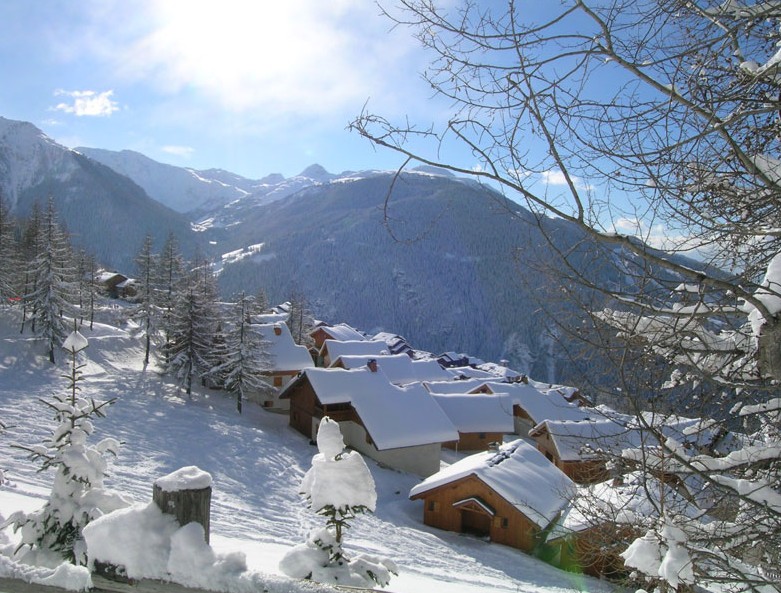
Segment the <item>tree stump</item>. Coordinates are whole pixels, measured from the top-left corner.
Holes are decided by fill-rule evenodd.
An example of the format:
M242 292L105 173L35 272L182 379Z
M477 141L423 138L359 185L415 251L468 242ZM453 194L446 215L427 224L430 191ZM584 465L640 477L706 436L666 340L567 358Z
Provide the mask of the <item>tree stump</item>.
M155 481L153 488L153 501L163 513L173 515L182 527L192 522L197 522L203 527L205 540L208 545L210 537L210 524L211 476L207 473L193 466L183 468Z

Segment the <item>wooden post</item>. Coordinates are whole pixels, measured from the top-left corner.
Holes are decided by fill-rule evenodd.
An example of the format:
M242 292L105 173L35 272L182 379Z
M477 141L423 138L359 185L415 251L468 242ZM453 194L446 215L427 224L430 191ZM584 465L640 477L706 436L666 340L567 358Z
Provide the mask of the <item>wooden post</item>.
M153 501L163 513L173 515L182 527L192 522L198 522L203 528L206 544L210 541L210 516L211 486L212 480L209 474L194 466L188 466L180 469L166 476L155 480L153 488Z

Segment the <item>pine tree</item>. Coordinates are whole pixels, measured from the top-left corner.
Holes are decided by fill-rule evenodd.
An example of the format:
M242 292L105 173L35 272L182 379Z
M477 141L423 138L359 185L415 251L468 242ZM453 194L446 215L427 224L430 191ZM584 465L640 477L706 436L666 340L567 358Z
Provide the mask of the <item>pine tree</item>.
M27 270L31 291L24 295L25 312L29 311L34 333L46 342L50 363L55 364L55 345L62 343L68 332L68 322L65 316L73 316L76 308L74 304L78 294L75 269L71 247L68 239L59 225L53 201L50 200L35 237L36 256L29 264Z
M103 489L103 479L106 468L105 454L116 454L120 443L114 438L106 438L94 446L87 445L87 439L92 433L94 420L105 415L106 409L114 400L102 401L84 398L80 396L83 364L79 362L80 353L87 347L88 341L75 329L66 339L63 346L71 358L70 374L65 375L69 387L63 396L56 394L43 402L54 414L57 425L41 445L14 445L27 453L32 461L40 462L42 471L52 469L56 472L49 498L42 508L32 513L19 512L12 514L0 528L10 525L21 532L22 538L17 552L26 547L32 551L51 552L76 564L86 564L86 551L81 534L83 527L91 520L103 514L129 505L129 501L120 495Z
M161 344L160 349L163 355L163 363L167 365L169 361L168 356L173 347L171 343L171 337L172 327L175 322L173 318L175 305L178 299L184 275L184 262L175 235L170 233L160 254L156 271L157 283L156 299L160 314Z
M8 205L0 194L0 263L0 303L4 304L19 296L19 249L14 235L15 229L15 222Z
M140 250L135 258L137 277L137 292L136 303L130 314L130 318L138 325L137 333L144 333L145 347L144 366L148 365L150 355L152 340L159 311L155 304L157 299L155 274L158 264L158 258L153 252L153 242L151 234L147 234Z
M187 288L177 294L166 329L167 341L161 349L163 372L174 376L180 386L184 388L188 396L192 393L193 379L204 377L212 367L210 363L210 351L213 344L218 319L216 312L216 294L213 276L196 269L188 277Z
M22 321L20 329L20 333L24 333L26 322L30 309L28 300L25 296L34 292L35 288L35 276L32 269L32 263L37 256L39 247L37 239L40 233L42 216L40 205L37 201L33 203L31 212L25 223L23 228L20 246L20 254L24 263L23 276L21 281L22 287Z
M242 293L232 308L225 338L224 359L211 371L221 378L224 388L236 397L238 413L242 413L242 403L248 393L263 393L272 389L265 378L264 373L269 367L268 345L251 323L251 316L256 307L255 299Z
M78 257L77 269L78 287L78 306L80 313L81 324L85 321L85 318L88 314L90 330L94 324L95 300L97 295L96 284L96 269L95 258L84 250L80 250Z
M294 290L289 300L290 308L287 323L296 344L303 345L309 348L315 344L311 334L314 328L314 320L309 309L308 301L305 295L298 290Z

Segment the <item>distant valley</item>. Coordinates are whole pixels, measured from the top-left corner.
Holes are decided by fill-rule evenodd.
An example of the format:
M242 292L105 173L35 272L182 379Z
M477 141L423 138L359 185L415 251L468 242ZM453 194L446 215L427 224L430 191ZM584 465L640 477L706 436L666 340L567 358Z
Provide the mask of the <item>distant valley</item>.
M556 341L561 335L547 313L557 309L575 315L549 273L555 266L554 249L583 250L583 264L610 284L632 282L612 260L621 254L594 255L578 231L560 220L539 219L489 188L436 171L422 169L394 177L394 172L372 171L333 174L314 164L290 179L275 173L254 181L222 170L198 171L159 163L135 152L80 148L74 151L56 144L31 124L0 118L0 192L19 217L28 214L33 201L52 197L75 243L95 254L100 262L132 277L135 257L146 233L151 233L158 249L169 233L175 233L186 256L197 254L213 262L223 294L264 289L273 303L286 300L294 291L305 295L316 318L342 321L367 332L388 331L402 335L417 347L434 352L454 350L492 361L507 360L512 367L544 381L567 381L582 373Z

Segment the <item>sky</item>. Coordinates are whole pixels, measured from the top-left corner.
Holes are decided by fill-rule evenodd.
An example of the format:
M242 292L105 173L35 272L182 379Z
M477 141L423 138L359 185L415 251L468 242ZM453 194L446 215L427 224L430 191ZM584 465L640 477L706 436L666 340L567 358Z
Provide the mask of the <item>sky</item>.
M197 169L221 168L254 180L276 172L290 178L315 163L333 173L374 169L395 170L405 162L400 154L376 146L345 128L365 109L399 124L407 118L421 129L446 122L452 106L443 98L436 97L421 75L430 59L408 28L395 27L373 0L290 0L272 2L236 0L0 0L0 117L30 122L64 146L137 151L159 162ZM640 222L629 206L631 216L604 222L619 232L641 236L654 246L667 248L668 232L658 221ZM557 169L532 175L525 184L549 197L566 192L565 178ZM437 157L466 170L480 169L482 163L466 149L449 142ZM532 15L545 10L543 4L528 2L523 9ZM601 191L591 180L577 180L584 188ZM395 0L383 2L392 9Z
M287 0L283 2L248 2L241 0L48 0L44 2L4 0L0 3L0 117L31 122L64 146L138 151L158 161L197 169L222 168L253 179L275 172L291 177L315 162L334 173L350 170L397 168L403 158L386 150L380 151L345 127L368 103L369 109L393 119L412 113L418 121L435 121L446 107L431 97L430 90L420 77L426 57L408 30L394 28L371 0Z

